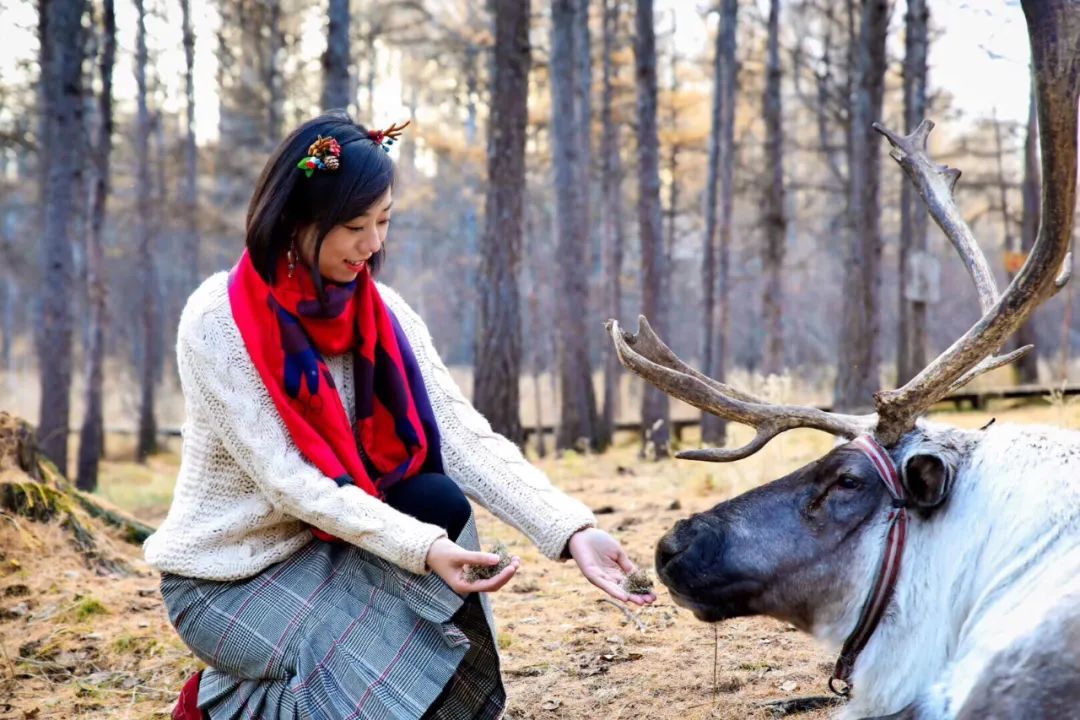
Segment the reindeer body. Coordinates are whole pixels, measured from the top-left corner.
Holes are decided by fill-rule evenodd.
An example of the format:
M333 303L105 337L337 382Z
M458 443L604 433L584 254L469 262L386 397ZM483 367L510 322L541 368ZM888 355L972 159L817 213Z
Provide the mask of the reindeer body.
M1080 433L1047 427L1004 425L969 432L921 422L891 453L900 467L912 453L932 451L956 456L956 478L948 502L928 517L913 517L893 605L854 667L854 695L842 715L847 718L884 715L909 709L904 717L933 720L962 717L966 703L982 701L971 693L987 674L1010 672L997 661L1007 658L1012 649L1051 647L1059 639L1080 633ZM864 593L856 591L833 619L826 618L812 632L821 639L838 647L855 624ZM867 585L880 555L883 534L880 527L863 533L858 554ZM1054 669L1066 672L1065 680L1080 678L1080 646L1061 654ZM1080 717L1079 695L1070 699L1073 717ZM1047 683L1045 673L1037 681Z

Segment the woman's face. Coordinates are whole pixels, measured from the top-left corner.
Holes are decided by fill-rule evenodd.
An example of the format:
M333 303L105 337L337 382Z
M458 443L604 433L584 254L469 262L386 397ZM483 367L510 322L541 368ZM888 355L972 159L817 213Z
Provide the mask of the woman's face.
M392 199L390 187L364 214L333 227L323 241L319 259L319 273L326 279L336 283L348 283L355 279L370 258L383 247L390 222ZM314 228L303 234L297 249L304 264L310 268L313 263L315 234Z

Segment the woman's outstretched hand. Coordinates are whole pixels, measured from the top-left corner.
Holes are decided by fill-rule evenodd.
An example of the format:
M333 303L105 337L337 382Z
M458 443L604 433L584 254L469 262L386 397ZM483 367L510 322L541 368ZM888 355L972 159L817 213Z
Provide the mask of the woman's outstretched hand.
M513 556L509 565L496 575L488 579L469 581L465 575L465 566L493 566L499 564L500 556L492 553L468 551L447 538L443 537L435 541L429 548L426 560L428 567L448 584L456 593L463 594L477 592L494 592L500 589L510 581L520 565L520 558Z
M616 539L598 528L587 528L574 534L569 541L569 550L584 576L593 584L617 600L642 605L651 604L657 598L654 593L631 595L622 587L624 577L637 570Z

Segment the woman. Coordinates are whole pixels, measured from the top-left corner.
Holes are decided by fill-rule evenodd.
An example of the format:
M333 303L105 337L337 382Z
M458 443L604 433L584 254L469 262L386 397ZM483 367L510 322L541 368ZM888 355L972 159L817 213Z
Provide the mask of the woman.
M394 171L385 148L401 131L370 132L336 112L305 122L283 141L263 168L248 211L245 251L231 272L215 274L190 296L179 323L178 365L187 411L180 471L169 516L144 546L148 562L162 572L161 588L170 620L190 649L210 666L185 684L174 718L496 718L505 704L486 596L507 584L521 565L518 557L489 579L476 579L467 566L495 565L500 557L480 551L467 495L528 536L549 558L574 558L586 578L613 597L640 604L653 602L654 595L629 596L619 583L634 568L616 540L597 528L590 510L560 492L469 405L439 359L425 325L394 291L374 281L390 222Z

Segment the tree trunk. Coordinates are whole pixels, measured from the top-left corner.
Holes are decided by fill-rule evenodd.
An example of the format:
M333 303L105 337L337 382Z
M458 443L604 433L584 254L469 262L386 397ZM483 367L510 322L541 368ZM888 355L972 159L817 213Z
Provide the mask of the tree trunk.
M659 143L657 123L657 84L653 0L637 0L636 10L634 48L636 79L638 188L638 218L641 241L643 312L661 337L668 328L667 288L665 281L667 273L665 252L662 234L662 216L659 175ZM658 458L669 455L670 423L669 397L651 384L646 384L643 392L641 416L645 447Z
M714 59L714 85L705 206L706 221L703 272L704 302L704 321L703 366L705 374L722 382L726 374L726 339L729 324L728 285L734 154L733 144L735 91L737 82L736 37L738 0L722 0ZM726 435L726 421L709 413L702 413L701 432L703 442L722 445ZM718 192L720 208L719 219L717 211ZM719 310L717 304L716 291L719 290Z
M495 430L520 445L524 438L521 425L519 384L522 350L520 296L518 281L523 233L523 202L525 191L525 138L527 119L528 81L531 57L528 34L530 6L529 0L496 0L494 7L495 39L488 146L488 176L484 231L481 250L481 268L478 278L479 311L475 358L474 404L488 419Z
M897 386L903 385L927 365L927 307L925 299L909 299L909 284L914 273L913 259L927 252L927 237L928 217L926 208L911 183L902 183L901 207L901 227L899 257L899 329L897 347ZM925 118L927 97L928 10L925 0L908 0L905 31L904 98L905 132L910 133Z
M42 287L42 312L41 351L39 358L41 393L38 436L43 452L62 469L66 468L72 373L72 266L71 209L77 164L71 139L83 131L78 125L82 105L81 72L82 56L81 23L86 1L40 0L42 91L43 165L45 183L42 194L42 224L44 272Z
M322 59L324 76L322 99L323 110L335 109L347 109L350 101L349 54L349 29L350 17L348 0L329 0L327 46Z
M148 62L146 40L144 0L135 0L137 19L135 70L137 89L137 102L135 155L136 171L136 235L138 251L138 265L143 296L141 312L142 348L140 374L140 397L136 456L141 463L156 450L156 423L154 415L154 379L157 362L156 355L158 279L154 264L153 231L150 224L154 213L152 198L153 186L151 182L149 149L150 121L147 99L146 67Z
M604 0L603 14L603 79L601 121L602 130L601 141L601 181L603 200L603 237L605 252L607 310L614 318L621 318L621 283L624 235L621 185L622 167L620 152L620 124L613 119L612 110L615 67L612 60L619 20L619 0ZM612 344L605 342L605 364L603 394L603 413L601 423L601 442L605 445L611 444L619 408L619 379L621 375L621 366Z
M1037 236L1041 211L1041 177L1039 161L1039 134L1033 78L1029 104L1029 115L1024 150L1024 174L1022 185L1021 251L1027 256L1033 246ZM1033 384L1038 382L1038 346L1036 342L1035 323L1035 313L1030 319L1019 327L1015 335L1017 346L1032 344L1036 345L1036 349L1016 361L1018 383Z
M766 152L765 243L763 263L765 282L763 297L763 322L765 341L763 370L767 374L780 374L784 368L784 349L782 325L783 291L782 284L787 224L785 201L783 154L783 132L781 94L781 70L778 46L779 0L771 0L768 21L768 50L766 87L763 101L766 130Z
M584 130L578 125L580 115L575 102L577 84L575 62L575 0L552 0L551 56L552 129L559 267L556 310L558 338L558 361L561 396L560 418L556 444L559 449L576 448L582 443L594 450L598 445L598 419L590 369L587 317L587 271L586 264L588 229L579 214L585 209L578 199L585 189L579 185L582 174L579 164L580 143L572 140Z
M199 234L197 180L197 150L195 130L195 101L194 68L195 40L191 17L191 0L181 0L183 40L185 55L185 103L186 116L184 146L184 176L181 192L181 213L183 217L182 247L188 260L187 292L193 290L201 280L200 263L200 247L201 239Z
M98 135L94 148L94 182L92 187L91 216L87 238L87 276L88 342L86 350L86 381L84 411L80 433L76 484L79 489L90 492L97 488L99 461L104 445L102 389L103 385L104 341L106 318L106 287L104 273L104 251L102 234L110 185L109 174L113 126L112 93L112 77L116 51L116 20L113 0L103 0L103 41L100 65L101 89L98 105Z
M851 100L850 153L848 185L849 249L844 278L842 325L839 343L840 350L835 392L835 405L838 410L859 411L872 409L873 394L879 389L880 340L878 308L882 243L879 224L880 143L871 125L881 117L886 64L885 47L889 13L888 0L861 0L861 15L855 63L855 78Z
M268 93L266 146L269 153L275 148L283 134L283 105L284 99L282 74L280 68L280 63L283 52L283 39L281 25L281 0L266 0L266 11L268 15L267 46L264 69L264 75Z

